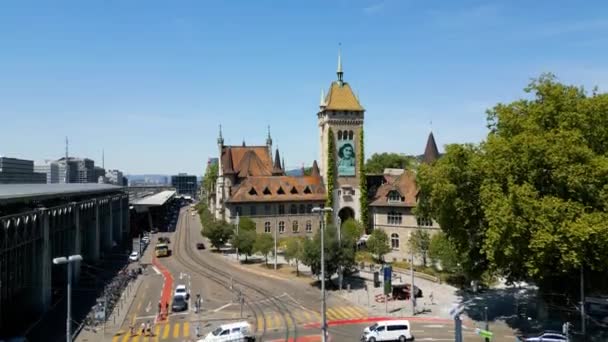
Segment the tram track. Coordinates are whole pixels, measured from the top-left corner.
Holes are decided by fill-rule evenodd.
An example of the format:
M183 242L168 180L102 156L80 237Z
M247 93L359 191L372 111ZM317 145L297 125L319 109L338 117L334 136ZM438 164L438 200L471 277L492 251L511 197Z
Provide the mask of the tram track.
M252 283L213 265L207 260L193 250L191 237L190 218L186 215L181 216L185 220L185 224L181 222L180 226L176 234L178 243L183 248L177 248L176 253L178 260L190 269L227 289L236 295L235 289L230 287L227 283L233 283L242 288L241 294L245 300L245 304L251 311L254 316L256 323L261 313L263 328L261 332L257 331L257 324L255 328L260 340L263 340L267 332L267 319L263 307L256 302L256 297L260 297L265 300L267 300L280 316L285 328L285 340L290 340L290 326L293 331L293 339L297 339L297 322L295 318L284 302L276 297L268 291ZM188 262L182 253L182 251L194 262ZM245 290L252 291L255 295L249 294L245 294Z

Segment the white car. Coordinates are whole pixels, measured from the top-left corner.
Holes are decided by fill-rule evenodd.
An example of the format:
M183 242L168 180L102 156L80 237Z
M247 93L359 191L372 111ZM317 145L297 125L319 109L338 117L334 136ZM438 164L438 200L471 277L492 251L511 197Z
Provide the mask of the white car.
M361 337L361 341L369 342L384 341L398 341L403 342L415 339L411 333L409 320L392 320L390 321L381 321L377 322L371 326L365 328L362 336Z
M177 285L174 292L174 297L176 297L180 296L185 298L186 299L190 298L189 297L189 293L186 286L184 285Z
M568 339L565 335L558 332L547 331L537 336L530 337L518 338L518 341L531 342L564 342L568 341Z
M135 262L139 260L139 253L135 251L133 251L129 256L129 260L133 262Z
M205 337L196 342L208 342L241 341L248 341L252 339L251 332L251 327L249 323L244 321L245 322L240 322L222 325L218 327L211 332Z

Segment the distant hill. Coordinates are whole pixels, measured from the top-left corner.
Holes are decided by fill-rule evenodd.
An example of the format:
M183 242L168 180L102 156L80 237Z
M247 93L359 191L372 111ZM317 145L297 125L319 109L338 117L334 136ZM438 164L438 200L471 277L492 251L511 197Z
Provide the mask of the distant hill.
M289 176L302 176L303 174L303 172L301 168L298 169L288 170L284 173Z

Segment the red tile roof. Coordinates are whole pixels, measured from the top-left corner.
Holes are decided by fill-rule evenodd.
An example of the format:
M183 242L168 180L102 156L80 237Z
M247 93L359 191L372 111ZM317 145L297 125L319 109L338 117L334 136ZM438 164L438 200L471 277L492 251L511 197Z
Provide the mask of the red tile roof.
M255 176L270 176L272 173L272 162L267 146L225 146L222 150L221 162L223 167L224 173L228 174L235 173L240 177Z
M370 206L390 206L411 207L415 207L418 190L415 179L415 174L411 171L407 170L402 174L395 178L391 176L384 175L388 182L379 187ZM391 191L398 191L402 198L401 202L388 202L388 196Z
M233 190L233 194L227 202L235 203L242 202L272 202L295 201L325 201L326 197L325 189L321 177L307 176L302 176L298 177L292 176L250 176L245 179ZM270 194L264 194L267 188ZM279 194L281 188L284 194Z

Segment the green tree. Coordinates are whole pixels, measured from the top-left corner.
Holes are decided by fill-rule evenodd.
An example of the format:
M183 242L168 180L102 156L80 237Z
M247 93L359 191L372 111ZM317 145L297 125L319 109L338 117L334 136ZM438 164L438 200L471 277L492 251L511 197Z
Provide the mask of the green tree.
M230 240L233 234L233 227L230 225L222 221L212 221L203 226L203 236L207 237L210 241L212 246L216 248L217 250Z
M205 192L208 193L213 192L218 176L218 165L219 164L216 163L209 165L206 169L204 177L202 182Z
M327 159L327 195L326 207L333 208L333 198L335 175L335 171L336 167L335 156L336 152L335 147L334 135L333 130L329 127L328 134ZM326 216L326 220L328 224L333 223L333 216L330 212Z
M430 239L431 241L430 234L426 231L421 230L423 229L416 229L412 234L409 239L408 243L410 248L412 249L413 253L417 254L421 256L423 260L423 264L426 268L427 262L427 254L429 250L430 244Z
M305 238L299 237L294 236L287 239L286 244L284 251L284 258L289 262L293 259L296 263L296 275L299 276L299 262L303 257L305 242Z
M354 245L364 233L364 227L362 223L351 218L346 221L342 223L341 228L342 234L342 238L345 239Z
M376 255L377 259L382 262L384 259L384 255L390 251L389 243L387 234L383 230L379 229L375 229L370 236L366 243L368 251L375 255Z
M238 248L240 254L245 254L247 262L249 256L251 255L254 249L254 244L256 241L256 234L255 230L239 229L238 233L234 234L230 240L233 247Z
M384 169L388 168L407 169L411 169L414 164L415 166L415 157L411 156L407 156L395 153L375 153L366 161L364 168L367 173L383 173Z
M352 270L355 263L355 254L351 245L346 241L339 242L337 236L337 231L336 227L332 225L328 225L324 231L325 275L327 280L331 280L331 277L337 273L339 267L342 266L346 274ZM320 255L321 247L321 231L317 232L312 240L305 239L303 251L301 259L302 263L310 267L313 274L319 277L321 269L321 260Z
M308 176L310 176L312 173L312 167L305 167L304 170L303 175Z
M459 256L454 245L450 242L445 233L440 232L431 236L428 252L429 256L433 263L439 263L442 269L449 272L456 272L458 267L459 260Z
M368 203L369 203L367 187L367 179L365 175L366 170L365 166L364 139L364 132L362 127L359 134L359 143L360 155L358 160L359 176L360 201L361 215L361 222L364 224L364 228L366 231L369 224L369 212Z
M268 263L268 254L273 250L274 244L274 238L269 234L267 233L257 234L253 248L257 252L261 253L265 258L265 262L267 266Z
M239 230L256 231L256 225L254 221L247 217L239 217Z

